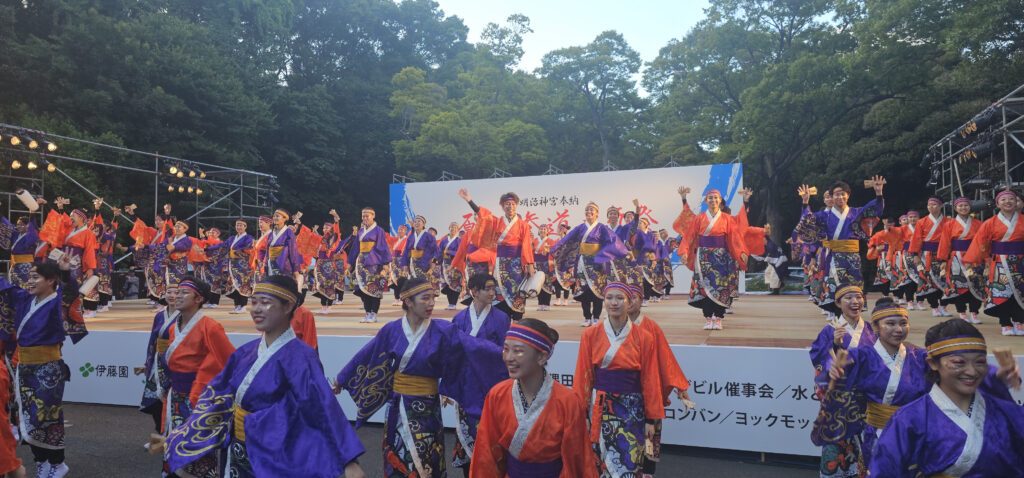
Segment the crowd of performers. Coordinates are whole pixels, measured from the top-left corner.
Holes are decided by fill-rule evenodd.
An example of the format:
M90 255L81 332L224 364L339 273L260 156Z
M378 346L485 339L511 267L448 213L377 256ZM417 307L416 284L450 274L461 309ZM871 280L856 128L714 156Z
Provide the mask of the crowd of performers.
M222 241L216 228L188 236L189 225L172 217L169 205L148 225L128 206L104 222L99 199L91 216L59 197L40 228L25 218L12 224L0 218L0 245L12 250L11 280L0 278L0 333L5 359L0 366L0 414L12 413L16 428L0 427L0 473L25 476L13 450L19 439L31 447L37 476L60 478L70 471L64 460L63 384L70 375L60 353L66 335L76 342L86 334L85 320L108 307L118 217L129 218L132 251L145 272L146 292L157 308L141 374L146 378L140 409L153 417L154 433L146 448L163 455L163 475L172 477L365 476L358 459L366 452L354 431L383 407L386 414L382 451L383 476L442 477L450 467L472 477L625 477L654 475L660 452L661 420L672 395L691 408L687 380L659 326L640 309L671 289L671 252L694 272L689 303L702 311L706 330L719 330L737 292L738 275L751 257L768 262L773 293L781 289L785 259L764 228L750 227L745 208L731 216L719 191L707 190L697 212L688 202L689 188L680 187L681 212L673 223L677 244L663 230L656 233L640 212L610 208L602 224L598 204L587 203L581 225L547 224L536 233L517 211L520 199L512 192L499 196L497 215L460 190L476 224L465 232L454 222L440 240L422 215L392 236L376 225L374 209L363 208L359 225L343 238L339 215L312 230L283 208L258 220L259 238L248 234L246 220L235 222L235 234ZM821 408L811 439L823 448L821 476L1001 476L1024 471L1024 415L1008 393L1022 383L1013 358L989 367L985 339L974 326L981 310L1000 319L1003 335L1024 334L1020 283L1024 257L1024 225L1017 226L1022 200L1009 190L997 195L998 214L982 223L972 218L968 200L954 201L955 218L941 217L943 202L933 197L925 220L910 214L872 234L866 223L883 217L883 177L872 179L877 198L860 208L848 206L850 187L841 181L827 191L824 211L810 210L811 188L799 188L805 207L791 242L808 272L811 297L830 317L810 351ZM385 325L347 364L321 364L312 312L302 304L310 291L326 313L349 287L362 302L365 322L375 322L384 296L391 288L404 316ZM583 310L584 324L572 389L553 380L546 369L559 334L543 321L523 317L530 292L538 295L540 310L575 299ZM234 300L234 313L249 313L261 337L236 349L219 323L203 313L224 295ZM908 344L909 310L921 309L925 300L936 317L946 317L945 304L954 304L961 316L930 327L923 348ZM866 305L858 242L870 238L868 255L879 263L875 285L882 294L867 321L860 316ZM455 449L446 454L440 409L455 406L457 421ZM443 296L450 310L466 305L451 321L432 318L436 298ZM358 410L351 425L335 398L347 392ZM330 382L324 372L341 369Z
M1024 413L1008 392L1021 386L1019 368L1008 349L994 351L1000 366L987 364L988 345L978 328L980 311L999 320L1002 336L1018 336L1024 331L1024 306L1021 272L1024 268L1024 231L1017 226L1024 201L1013 190L1000 191L996 196L997 212L984 222L973 217L971 200L962 197L952 202L954 217L943 216L944 201L936 197L928 198L925 218L910 210L896 222L883 214L884 178L876 177L865 184L874 188L877 196L862 207L849 207L850 186L839 181L824 193L825 208L815 213L809 204L813 189L804 185L798 189L805 208L790 242L807 275L809 297L829 318L809 351L822 410L813 426L812 441L822 447L821 477L1020 476L1024 471ZM907 343L912 310L928 311L941 322L928 327L923 347ZM871 285L863 283L859 241L867 240L867 256L878 268ZM880 293L868 316L862 318L868 290ZM959 317L949 319L948 304L954 306Z

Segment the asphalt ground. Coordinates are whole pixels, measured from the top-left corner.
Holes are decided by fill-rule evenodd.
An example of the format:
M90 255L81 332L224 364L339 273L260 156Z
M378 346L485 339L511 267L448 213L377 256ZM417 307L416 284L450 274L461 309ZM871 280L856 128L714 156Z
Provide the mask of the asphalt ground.
M160 458L149 454L142 447L154 427L151 418L130 407L80 404L65 404L65 418L70 425L66 431L66 461L70 468L69 478L160 477ZM795 457L676 446L664 446L657 477L731 477L797 478L817 476L816 461L807 457ZM380 477L382 468L380 450L383 428L378 425L368 425L357 432L368 452L359 460L369 477ZM22 444L17 451L29 471L29 477L34 476L32 456L28 446ZM446 450L450 452L454 442L454 433L448 433ZM449 470L449 477L460 478L462 474L460 470Z

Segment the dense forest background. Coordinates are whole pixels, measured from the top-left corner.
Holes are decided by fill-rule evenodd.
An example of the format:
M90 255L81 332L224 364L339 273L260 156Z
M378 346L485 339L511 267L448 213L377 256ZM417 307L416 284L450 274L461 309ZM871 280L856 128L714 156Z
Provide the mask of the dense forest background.
M1024 0L712 0L703 21L665 46L650 65L615 31L602 32L591 43L548 52L536 72L519 70L523 38L531 33L529 18L517 14L487 27L479 44L467 43L467 28L456 14L425 0L0 0L0 121L200 161L269 172L280 176L280 203L319 219L333 206L352 224L362 204L386 208L392 172L420 180L436 180L445 169L470 178L488 177L496 167L516 175L542 174L552 165L566 172L597 171L608 163L620 169L742 161L747 185L755 188L752 222L791 226L798 210L795 188L802 181L822 186L839 177L853 183L879 172L889 178L887 199L891 205L923 207L928 171L918 166L928 146L1024 81ZM82 168L74 176L114 202L146 200L152 184ZM112 163L139 160L81 147L68 153Z

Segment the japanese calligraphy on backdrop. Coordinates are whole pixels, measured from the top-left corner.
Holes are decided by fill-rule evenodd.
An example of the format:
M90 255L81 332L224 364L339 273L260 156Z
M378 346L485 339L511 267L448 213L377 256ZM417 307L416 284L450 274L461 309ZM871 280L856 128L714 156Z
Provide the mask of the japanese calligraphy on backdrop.
M688 186L695 192L689 199L693 208L703 210L703 204L699 204L704 191L716 189L722 192L724 203L737 212L743 201L738 192L742 187L742 166L739 163L554 175L411 183L397 183L390 186L390 222L393 234L399 225L410 223L416 215L423 215L432 226L442 229L455 220L465 228L472 226L473 214L456 192L461 188L467 188L478 205L499 211L498 197L505 192L515 192L520 198L519 212L532 226L535 233L541 224L557 224L566 220L572 227L583 222L584 206L592 201L598 204L603 214L611 206L617 206L622 213L633 209L632 200L638 198L641 205L641 216L649 219L653 230L666 229L673 238L672 223L682 209L676 189L682 185ZM676 290L685 293L689 288L692 272L678 264L678 257L673 256ZM552 227L553 235L558 227Z

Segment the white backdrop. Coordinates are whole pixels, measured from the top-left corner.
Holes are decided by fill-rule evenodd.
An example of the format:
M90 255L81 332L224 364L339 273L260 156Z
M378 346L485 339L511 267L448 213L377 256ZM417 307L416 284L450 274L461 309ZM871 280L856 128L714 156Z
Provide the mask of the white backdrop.
M739 450L816 456L820 451L810 443L809 434L819 407L812 395L812 370L806 349L792 349L677 345L671 347L692 384L690 395L697 403L696 411L688 411L673 398L664 423L663 443ZM93 332L77 345L66 344L63 349L65 360L72 371L72 379L65 390L66 401L122 405L138 405L143 387L143 377L132 374L132 369L143 364L148 332ZM333 377L371 337L320 336L319 341L321 359L328 377ZM571 384L579 342L560 342L556 347L549 371L565 384ZM348 417L355 417L355 408L349 396L343 392L339 400ZM237 345L255 339L253 334L229 334L231 341ZM452 410L448 407L444 413L445 424L452 427L455 422ZM1024 403L1024 393L1018 391L1013 395L1018 402ZM372 421L383 422L383 410ZM1024 368L1024 355L1016 358Z
M677 190L680 186L689 186L693 191L688 198L692 207L704 209L701 200L704 191L717 188L735 213L743 202L738 192L742 187L742 167L739 163L539 176L396 184L390 185L390 223L394 234L399 225L409 223L417 215L423 215L432 227L445 234L451 221L466 226L472 220L472 211L456 193L461 188L467 188L478 205L496 212L501 210L497 199L506 192L515 192L521 199L519 213L533 225L535 232L540 224L556 224L566 220L572 227L582 222L585 205L593 200L601 210L600 219L604 223L607 208L615 205L623 212L633 210L632 199L638 199L642 207L642 215L649 218L653 230L666 229L673 238L677 235L672 229L672 224L682 209ZM688 292L692 273L687 268L676 266L674 292ZM740 280L741 292L745 289L745 280Z

